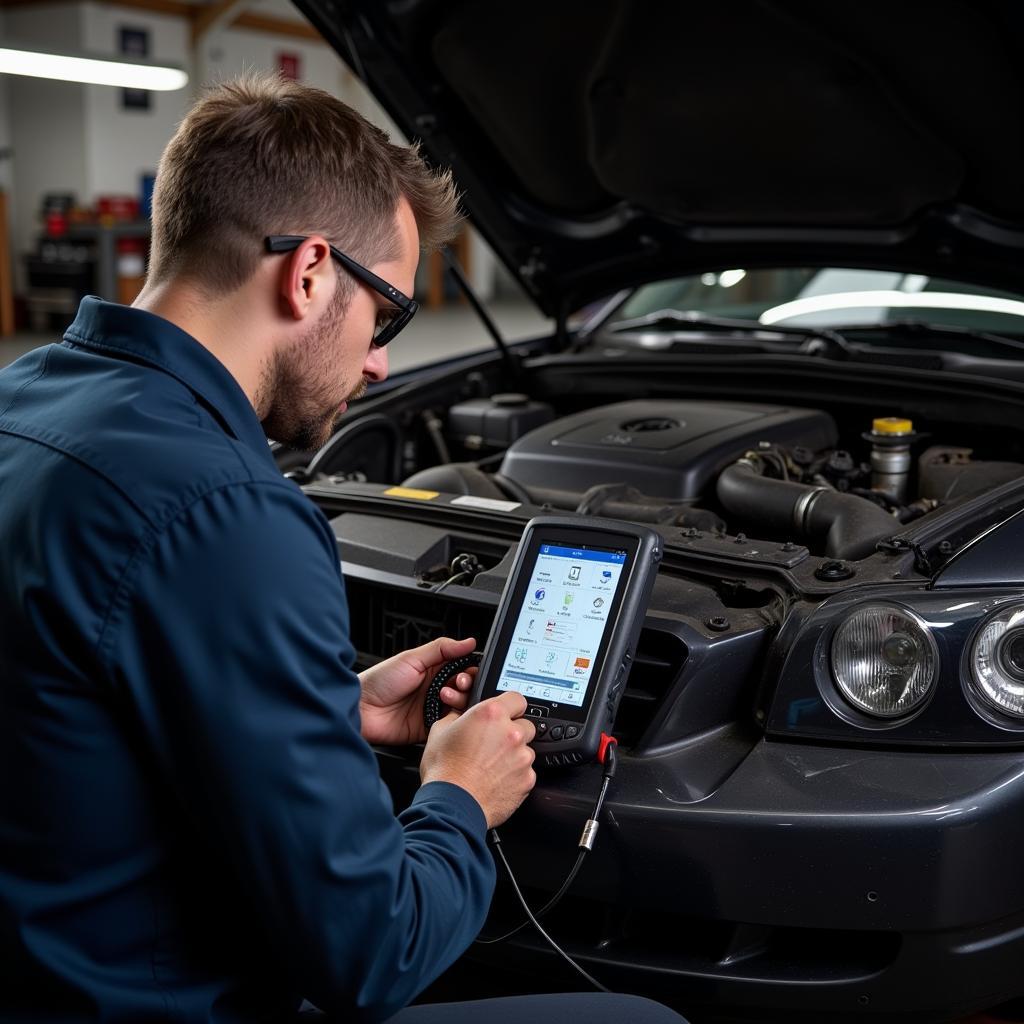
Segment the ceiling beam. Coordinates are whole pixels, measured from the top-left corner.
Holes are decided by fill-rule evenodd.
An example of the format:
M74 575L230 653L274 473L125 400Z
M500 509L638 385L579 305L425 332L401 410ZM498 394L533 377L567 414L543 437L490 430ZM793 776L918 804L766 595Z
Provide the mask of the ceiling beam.
M208 33L228 26L236 16L244 12L249 0L211 0L211 2L198 8L191 21L191 37L193 46L197 46Z
M244 12L236 17L230 26L234 28L246 29L312 41L323 42L323 37L310 23L260 14L256 12Z
M146 11L183 17L190 19L195 16L198 5L184 0L103 0L107 5L126 7ZM39 5L53 0L0 0L0 7L7 8L23 6Z
M226 26L311 41L323 42L319 32L308 22L282 18L242 10ZM221 0L209 5L189 2L185 0L101 0L108 5L185 18L194 25L208 8L220 6ZM43 4L54 0L0 0L0 9Z

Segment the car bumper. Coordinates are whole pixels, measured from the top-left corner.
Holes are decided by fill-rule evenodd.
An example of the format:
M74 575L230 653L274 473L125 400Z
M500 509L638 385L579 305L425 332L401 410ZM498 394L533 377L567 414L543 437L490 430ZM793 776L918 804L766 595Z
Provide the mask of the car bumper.
M756 740L724 728L657 757L621 757L595 849L547 926L570 954L611 987L652 995L683 1007L709 1003L746 1009L752 1018L782 1011L830 1020L848 1014L945 1021L1024 994L1024 831L1024 763L1016 753L884 752ZM544 774L528 801L502 830L505 853L535 907L556 890L575 859L576 845L600 783L599 768ZM471 949L472 958L543 973L554 958L529 929L505 944ZM490 933L522 918L498 890ZM395 790L410 789L411 775L386 758L385 773Z

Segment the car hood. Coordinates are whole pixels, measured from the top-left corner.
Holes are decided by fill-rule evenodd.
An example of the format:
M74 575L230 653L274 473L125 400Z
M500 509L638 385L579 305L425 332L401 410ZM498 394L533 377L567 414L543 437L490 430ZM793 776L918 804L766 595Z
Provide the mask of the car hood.
M452 166L473 222L545 313L557 316L623 287L675 274L732 266L835 265L902 269L1024 291L1024 88L1016 43L1024 29L1024 9L1014 2L839 2L735 0L728 4L675 4L625 0L393 0L294 0L410 137L419 139L432 163Z

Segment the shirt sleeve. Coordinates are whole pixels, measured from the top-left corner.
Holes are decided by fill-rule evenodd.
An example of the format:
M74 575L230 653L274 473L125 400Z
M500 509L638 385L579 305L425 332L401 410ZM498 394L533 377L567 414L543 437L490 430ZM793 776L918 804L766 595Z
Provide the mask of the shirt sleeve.
M483 923L494 885L494 864L485 842L486 822L478 803L460 786L435 782L420 788L411 806L397 818L372 750L360 735L359 686L348 629L348 612L334 539L323 516L293 484L232 485L205 495L141 543L117 593L99 646L115 689L127 695L164 779L194 822L197 833L237 876L302 994L325 1010L368 1021L386 1018L405 1005L467 948Z

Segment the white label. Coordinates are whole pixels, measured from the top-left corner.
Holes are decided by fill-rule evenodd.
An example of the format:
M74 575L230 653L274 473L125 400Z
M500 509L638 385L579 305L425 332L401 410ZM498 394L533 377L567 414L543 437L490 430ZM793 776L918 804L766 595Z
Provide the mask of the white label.
M450 504L466 506L497 511L511 511L519 507L521 503L508 501L484 498L466 495L451 500Z

